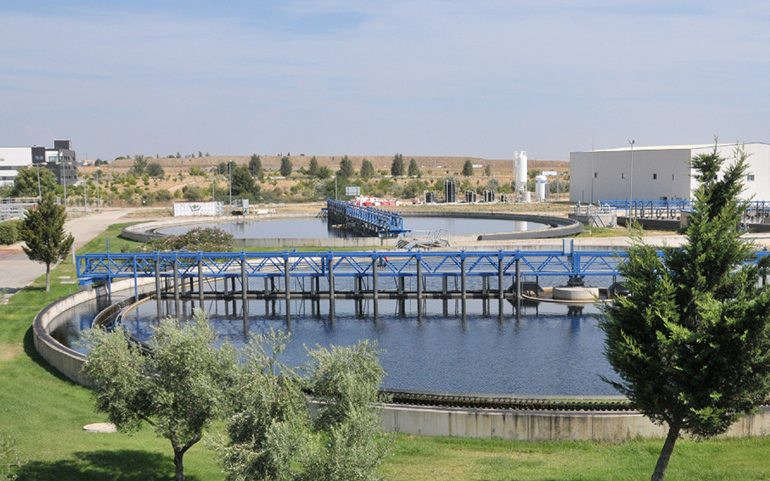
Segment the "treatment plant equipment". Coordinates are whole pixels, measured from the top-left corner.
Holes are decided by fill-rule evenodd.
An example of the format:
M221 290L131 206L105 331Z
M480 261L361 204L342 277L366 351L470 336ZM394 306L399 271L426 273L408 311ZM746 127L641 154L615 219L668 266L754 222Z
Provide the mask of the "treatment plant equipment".
M338 225L342 228L363 236L396 237L407 232L403 226L403 219L399 214L373 207L363 207L348 203L327 198L327 215L331 223Z
M514 171L515 178L516 194L519 200L526 203L530 202L530 194L527 190L527 155L526 151L515 151L515 173Z
M460 299L464 316L466 298L497 299L501 305L507 300L514 300L520 309L522 276L568 278L567 286L581 286L583 278L592 276L618 276L617 264L623 261L625 253L608 251L575 251L571 242L565 239L563 249L559 251L392 251L304 253L296 252L270 253L219 253L187 252L128 254L89 254L76 256L77 275L81 284L106 283L108 288L113 280L132 278L136 287L140 278L154 278L157 300L172 296L177 303L184 297L202 303L206 299L241 300L246 306L248 299L267 300L285 299L287 306L286 315L290 318L289 301L293 298L329 301L330 317L334 318L334 299L372 299L376 318L378 299ZM468 278L481 278L481 289L469 289ZM345 291L334 280L344 277L353 281ZM770 251L756 252L755 260L768 255ZM218 291L217 281L222 281L222 292ZM406 282L408 278L413 288L408 290ZM392 281L392 287L385 287L385 281ZM423 314L418 306L418 317Z

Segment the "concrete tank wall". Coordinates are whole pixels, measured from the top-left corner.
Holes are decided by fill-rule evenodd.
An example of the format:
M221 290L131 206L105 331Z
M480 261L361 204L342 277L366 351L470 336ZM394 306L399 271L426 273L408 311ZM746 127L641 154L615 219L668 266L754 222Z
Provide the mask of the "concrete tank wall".
M382 426L385 430L423 436L450 436L476 438L501 438L514 440L541 441L574 440L579 441L616 442L642 437L660 437L665 435L664 428L656 425L639 413L627 412L557 412L451 408L437 408L416 406L384 405L381 411ZM97 294L95 289L76 293L61 299L44 308L36 317L33 324L34 345L39 354L55 368L75 383L88 386L88 381L82 374L81 369L86 356L62 345L50 336L50 331L57 316L79 304L93 300ZM770 433L770 408L763 408L760 413L745 417L732 426L725 436L764 436ZM113 291L133 288L133 278L113 283ZM154 279L144 279L145 283L152 283Z

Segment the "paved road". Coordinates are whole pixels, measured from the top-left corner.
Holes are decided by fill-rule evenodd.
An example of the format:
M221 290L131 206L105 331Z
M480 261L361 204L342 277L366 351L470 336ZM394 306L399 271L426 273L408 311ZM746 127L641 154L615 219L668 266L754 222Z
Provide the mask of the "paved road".
M21 242L11 246L7 246L0 249L0 290L6 289L6 296L12 295L30 284L41 275L45 274L45 265L40 263L30 261L21 248ZM76 249L82 246L95 237L110 225L115 223L122 217L133 210L131 209L117 209L68 220L64 228L76 238L74 244Z

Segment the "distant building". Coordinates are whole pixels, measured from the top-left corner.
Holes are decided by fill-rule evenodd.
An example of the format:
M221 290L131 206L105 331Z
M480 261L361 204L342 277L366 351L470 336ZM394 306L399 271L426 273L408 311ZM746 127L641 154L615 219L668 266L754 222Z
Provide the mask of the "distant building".
M55 173L58 184L74 184L77 180L76 154L71 145L71 140L54 140L54 148L40 147L0 147L0 186L8 185L13 183L19 168L35 166L45 167Z
M715 144L644 147L634 145L633 150L633 176L631 159L632 147L570 153L570 202L595 203L601 200L624 200L632 198L638 200L663 200L692 199L691 191L698 186L693 177L689 161L694 156L713 151ZM770 144L757 142L742 144L717 144L717 152L729 161L734 158L735 149L742 145L748 155L749 168L744 179L745 188L741 195L742 199L770 200Z

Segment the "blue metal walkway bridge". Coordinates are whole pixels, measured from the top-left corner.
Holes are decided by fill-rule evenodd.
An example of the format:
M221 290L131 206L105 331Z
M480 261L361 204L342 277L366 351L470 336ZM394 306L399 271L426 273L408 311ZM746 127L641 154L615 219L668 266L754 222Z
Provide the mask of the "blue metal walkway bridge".
M517 314L521 308L522 277L559 277L573 281L595 276L619 276L618 267L628 253L608 251L575 251L567 240L560 251L387 251L302 253L290 251L279 253L220 253L186 252L131 254L89 254L76 256L77 275L82 285L101 281L109 287L115 279L133 279L137 298L139 278L155 278L156 299L173 297L178 304L181 299L198 300L202 306L205 299L240 299L243 303L245 317L249 299L285 299L289 318L289 300L294 299L329 300L330 318L334 316L334 299L373 299L375 317L378 299L460 299L465 314L465 303L467 298L492 299L517 301ZM767 250L756 253L752 263L769 254ZM418 301L418 316L422 304ZM449 279L455 280L450 289Z
M341 224L347 229L361 233L389 237L394 237L406 232L403 226L403 218L397 213L384 210L372 207L363 207L340 201L334 200L327 198L327 213L330 220Z

